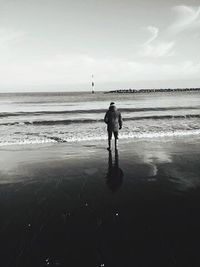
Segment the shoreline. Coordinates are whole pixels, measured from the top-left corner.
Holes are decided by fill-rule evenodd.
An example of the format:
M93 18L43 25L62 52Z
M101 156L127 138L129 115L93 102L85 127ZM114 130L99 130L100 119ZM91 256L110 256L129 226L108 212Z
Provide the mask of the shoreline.
M161 142L179 140L186 140L186 141L192 138L195 140L200 140L200 136L199 135L200 131L199 129L195 129L193 130L177 130L165 132L142 133L137 134L133 135L131 133L127 134L121 133L119 137L119 142L122 144L129 142L128 143L136 142L140 141L149 142L153 141L156 142L162 141ZM24 142L16 143L4 143L0 144L0 151L3 150L9 150L9 148L12 150L20 148L23 149L26 147L27 149L36 147L40 147L62 145L67 145L76 147L77 146L81 146L82 144L86 144L91 142L95 144L98 144L103 142L105 143L107 142L107 138L106 133L104 137L102 137L102 136L98 138L89 138L77 140L67 141L63 140L60 138L54 138L52 137L48 139L43 142L33 141L29 143Z

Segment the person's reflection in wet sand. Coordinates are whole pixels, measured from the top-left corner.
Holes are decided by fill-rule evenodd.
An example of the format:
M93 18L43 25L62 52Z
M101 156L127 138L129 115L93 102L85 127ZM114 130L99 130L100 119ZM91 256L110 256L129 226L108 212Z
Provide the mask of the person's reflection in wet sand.
M115 150L115 160L113 165L112 157L112 153L113 152L109 151L108 166L108 171L106 177L106 183L109 188L113 193L117 191L121 186L123 181L123 176L124 176L123 172L121 168L119 168L119 159L118 150Z

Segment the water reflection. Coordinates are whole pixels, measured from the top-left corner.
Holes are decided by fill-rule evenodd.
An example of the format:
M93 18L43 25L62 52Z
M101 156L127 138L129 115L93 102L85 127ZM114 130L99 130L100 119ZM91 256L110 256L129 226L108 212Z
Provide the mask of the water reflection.
M108 171L106 175L106 183L108 187L113 193L117 191L121 186L123 182L123 177L124 175L122 170L119 166L119 157L118 150L116 150L115 153L115 159L113 164L112 153L113 152L109 151L108 164Z

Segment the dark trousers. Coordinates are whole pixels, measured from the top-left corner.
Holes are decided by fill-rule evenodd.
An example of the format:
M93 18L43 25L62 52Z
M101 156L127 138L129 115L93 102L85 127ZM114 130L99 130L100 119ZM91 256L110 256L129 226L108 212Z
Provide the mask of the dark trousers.
M116 131L108 130L108 139L111 140L112 138L112 134L114 134L115 139L118 139L118 131Z

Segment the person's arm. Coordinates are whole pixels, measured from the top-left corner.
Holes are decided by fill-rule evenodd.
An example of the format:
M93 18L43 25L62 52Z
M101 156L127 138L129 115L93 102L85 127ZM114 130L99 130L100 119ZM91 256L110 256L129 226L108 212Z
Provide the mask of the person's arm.
M107 125L108 123L108 114L107 113L109 112L106 112L104 119L104 121Z
M120 111L119 113L119 129L123 128L122 127L123 122L122 121L122 117Z

